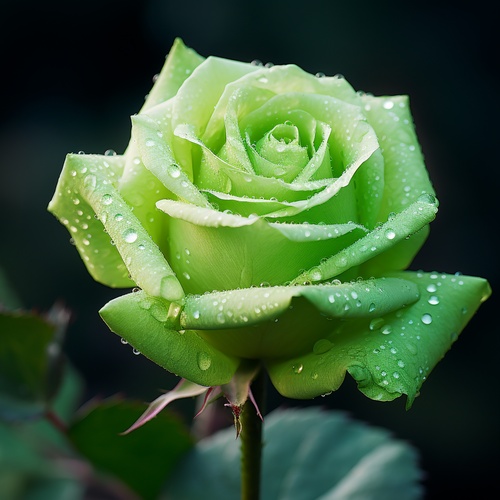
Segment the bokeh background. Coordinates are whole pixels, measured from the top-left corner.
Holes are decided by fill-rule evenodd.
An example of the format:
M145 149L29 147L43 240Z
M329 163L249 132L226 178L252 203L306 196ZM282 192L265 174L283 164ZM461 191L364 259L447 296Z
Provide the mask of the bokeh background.
M388 429L420 450L428 498L492 498L500 491L497 470L500 424L498 377L500 345L497 294L499 288L498 229L499 171L497 149L500 135L494 16L478 1L473 6L424 2L386 4L365 0L354 2L318 0L314 2L222 2L147 0L23 1L1 0L0 33L1 60L0 177L0 263L26 307L44 311L60 300L73 312L65 349L87 384L86 398L120 393L148 402L176 383L174 378L140 356L136 356L101 322L96 310L121 292L108 289L90 279L65 229L46 210L67 152L103 153L109 148L121 153L129 142L130 115L138 111L176 36L205 56L214 55L251 62L295 63L312 73L343 74L357 90L383 94L409 94L417 131L441 208L428 240L411 268L453 273L459 272L488 278L495 293L481 308L443 361L434 369L411 410L406 412L403 398L391 403L372 402L359 393L350 379L332 396L308 403L284 401L271 392L267 406L316 404L346 411L356 418Z

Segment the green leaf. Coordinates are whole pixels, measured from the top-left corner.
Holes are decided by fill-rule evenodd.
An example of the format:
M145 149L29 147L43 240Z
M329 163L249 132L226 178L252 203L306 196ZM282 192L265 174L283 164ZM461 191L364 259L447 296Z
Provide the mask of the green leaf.
M144 412L144 405L136 402L115 400L109 400L89 407L84 414L78 416L69 428L68 435L78 452L91 462L99 471L114 475L125 483L145 500L157 498L165 480L183 455L192 447L193 443L187 429L178 418L164 411L146 425L127 435L120 435Z
M6 275L4 271L0 267L0 311L3 309L15 309L21 307L21 301L17 294L9 282Z
M29 424L22 427L18 425L8 425L0 422L0 495L2 499L16 500L18 499L63 500L68 498L75 499L83 498L82 485L73 477L71 472L46 455L46 449L35 445L40 443L35 442L29 435Z
M389 276L412 282L419 289L419 300L406 307L387 313L379 313L376 317L354 318L332 327L330 334L315 344L309 353L284 360L268 360L266 365L274 386L286 397L308 399L337 390L343 381L346 371L357 381L359 389L368 397L375 400L390 401L404 394L408 395L407 408L411 406L422 385L434 367L446 353L482 302L487 299L491 291L486 280L474 277L420 272L398 272Z
M172 373L177 374L195 383L206 386L215 386L229 382L239 364L239 359L225 354L216 349L200 337L196 331L186 330L180 330L177 317L180 311L180 307L158 298L148 296L142 292L136 292L122 296L107 303L100 311L102 317L111 330L125 339L145 356Z
M7 419L19 419L30 418L41 415L55 395L60 385L62 365L64 361L61 350L61 345L69 317L68 311L58 306L52 309L48 315L43 316L33 313L20 310L0 312L0 416Z
M265 417L262 477L262 500L312 500L321 499L350 500L355 498L375 500L411 500L423 498L421 482L422 475L418 463L419 458L415 449L406 443L395 439L385 430L352 420L342 413L328 412L311 408L298 410L277 410ZM216 498L220 500L232 500L240 496L240 455L239 442L234 439L234 429L230 428L203 440L195 448L178 466L168 482L165 493L166 498L181 498L185 500L197 500L201 498Z

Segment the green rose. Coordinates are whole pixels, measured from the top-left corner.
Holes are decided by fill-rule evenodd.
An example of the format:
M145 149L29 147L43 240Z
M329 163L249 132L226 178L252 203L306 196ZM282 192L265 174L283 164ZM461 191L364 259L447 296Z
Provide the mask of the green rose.
M409 406L426 378L491 291L485 279L467 276L405 271L425 240L438 206L417 139L406 96L379 97L355 92L344 78L314 76L293 65L266 67L212 57L204 59L177 39L140 113L132 117L132 139L124 155L68 155L49 209L67 227L89 272L98 281L112 287L137 287L134 291L111 301L100 312L108 327L160 366L194 383L212 387L228 384L243 367L264 365L279 393L292 398L312 398L338 389L348 371L369 398L388 401L406 393Z

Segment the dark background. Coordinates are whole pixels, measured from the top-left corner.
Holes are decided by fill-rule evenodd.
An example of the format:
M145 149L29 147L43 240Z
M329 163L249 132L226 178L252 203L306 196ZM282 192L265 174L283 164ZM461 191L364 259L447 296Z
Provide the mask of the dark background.
M172 388L176 379L121 344L98 317L97 309L120 293L93 282L69 241L67 230L46 210L67 152L102 153L109 148L122 153L129 139L130 115L138 111L176 36L204 56L213 55L245 61L295 63L312 73L343 74L355 88L376 94L409 94L417 131L440 203L440 212L431 227L431 236L411 267L450 273L459 272L488 278L494 292L426 382L411 411L405 411L403 398L387 404L367 400L348 379L337 393L313 403L348 411L354 417L392 430L396 436L415 445L420 450L428 498L489 498L500 492L497 475L499 410L498 389L499 322L495 314L499 276L497 250L499 179L498 167L499 105L496 69L494 16L476 1L474 7L399 3L390 8L365 0L350 3L321 0L300 3L259 1L239 3L149 0L141 3L128 0L47 1L43 2L1 0L0 33L1 60L0 179L0 262L26 307L45 311L60 299L74 312L66 343L67 354L86 379L89 396L123 393L146 402L158 397L160 389ZM302 405L293 401L283 401L270 391L269 409L278 404Z

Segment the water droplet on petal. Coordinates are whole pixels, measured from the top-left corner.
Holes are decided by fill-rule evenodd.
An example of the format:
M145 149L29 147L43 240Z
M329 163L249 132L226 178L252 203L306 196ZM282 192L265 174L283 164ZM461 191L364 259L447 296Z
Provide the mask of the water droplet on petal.
M198 352L197 360L198 366L200 370L205 371L209 369L211 365L212 361L210 357L207 353L201 352L199 354Z
M371 319L369 326L369 328L372 332L381 328L385 322L383 318L376 318L372 320Z
M427 193L420 195L417 200L417 201L426 203L434 205L437 205L438 203L437 199L432 195Z
M422 315L421 319L422 323L427 324L431 324L432 322L432 316L430 314L426 313Z
M102 201L104 205L110 205L113 201L113 199L111 195L109 194L104 194L102 197Z
M176 164L171 164L167 169L168 174L173 178L179 178L181 174L181 172L180 167Z
M390 325L386 325L381 329L381 333L385 335L387 335L391 333L392 331L392 327Z
M333 345L334 344L327 339L320 339L314 344L313 349L314 354L320 355L325 353L332 349Z
M396 234L394 230L392 229L387 229L385 232L385 237L390 240L394 239L396 236Z
M132 228L128 228L125 232L124 230L123 236L124 240L128 243L132 243L136 241L138 237L137 232Z

